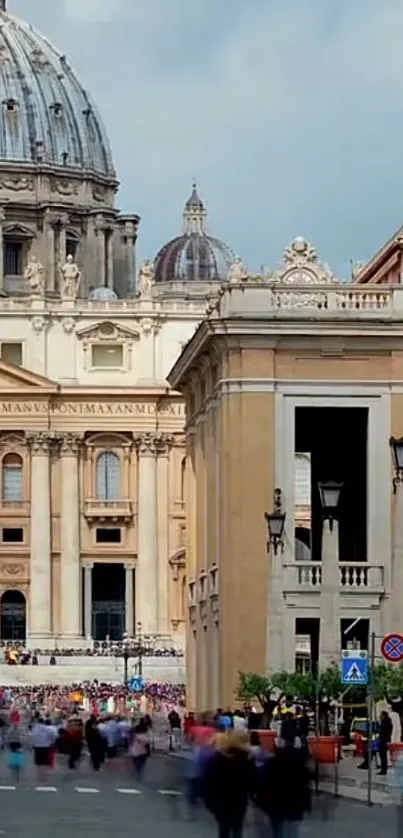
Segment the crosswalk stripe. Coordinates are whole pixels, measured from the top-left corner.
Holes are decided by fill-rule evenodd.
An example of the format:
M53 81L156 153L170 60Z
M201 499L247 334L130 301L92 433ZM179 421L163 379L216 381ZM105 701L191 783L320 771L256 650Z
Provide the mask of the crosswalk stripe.
M16 790L16 786L6 785L2 786L0 786L0 791L7 791Z
M126 794L141 795L142 791L132 788L116 788L116 792L117 792L121 794Z
M35 786L35 791L40 792L57 792L57 788L56 787L48 786L37 786L36 788Z
M75 787L75 791L79 793L87 793L92 794L99 793L99 789L98 788L88 787Z
M169 790L159 789L158 792L159 794L169 796L181 796L182 793L179 791L173 790Z

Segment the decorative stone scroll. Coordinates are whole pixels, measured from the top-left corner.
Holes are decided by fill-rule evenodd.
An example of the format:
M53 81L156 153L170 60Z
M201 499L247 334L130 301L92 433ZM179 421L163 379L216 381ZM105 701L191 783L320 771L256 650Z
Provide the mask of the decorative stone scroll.
M269 280L291 285L327 285L335 283L336 281L329 266L325 263L320 263L315 249L307 240L302 237L298 237L284 250L283 261L278 272L270 277Z
M68 432L64 434L60 435L58 440L60 447L60 452L62 456L77 456L80 450L83 440L80 435Z
M175 436L161 433L146 432L135 437L134 442L136 449L140 456L160 456L168 453L168 452L174 443L174 437Z
M44 432L40 431L36 433L27 434L27 444L30 449L32 454L36 456L48 456L49 453L53 445L57 442L57 438L55 434L50 432Z

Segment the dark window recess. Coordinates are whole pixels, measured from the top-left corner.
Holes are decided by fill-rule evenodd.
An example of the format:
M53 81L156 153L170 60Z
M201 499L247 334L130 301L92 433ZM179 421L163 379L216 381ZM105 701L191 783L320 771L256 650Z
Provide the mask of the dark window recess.
M76 256L78 242L75 238L67 237L66 242L66 255L71 255L74 259Z
M121 530L118 528L97 528L96 533L96 543L111 543L116 544L121 543Z
M2 539L3 543L22 543L24 539L23 536L23 528L11 528L7 527L2 529Z
M22 275L22 253L23 247L21 242L17 241L7 241L6 239L4 250L4 262L3 266L4 270L4 275L9 276L18 276Z

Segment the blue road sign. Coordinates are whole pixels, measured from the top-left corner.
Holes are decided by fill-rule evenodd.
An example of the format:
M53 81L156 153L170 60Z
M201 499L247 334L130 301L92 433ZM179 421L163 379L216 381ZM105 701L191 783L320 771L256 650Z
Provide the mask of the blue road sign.
M142 678L138 677L133 677L129 680L128 685L128 689L133 692L142 692L142 691L144 687L144 682Z
M342 651L341 662L341 680L343 684L348 685L365 686L368 682L368 656L366 651L360 650L347 650Z

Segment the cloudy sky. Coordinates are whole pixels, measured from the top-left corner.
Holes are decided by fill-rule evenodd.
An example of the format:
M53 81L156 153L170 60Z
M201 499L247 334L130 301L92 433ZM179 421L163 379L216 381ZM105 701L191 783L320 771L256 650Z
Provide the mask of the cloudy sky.
M69 58L98 104L107 127L121 184L120 208L141 214L139 256L153 256L160 245L179 231L182 206L195 176L210 213L210 230L225 240L254 270L262 264L274 267L286 244L296 235L306 235L340 276L348 273L349 260L365 259L403 223L403 2L397 0L187 0L7 0L9 11L28 20L50 38Z

